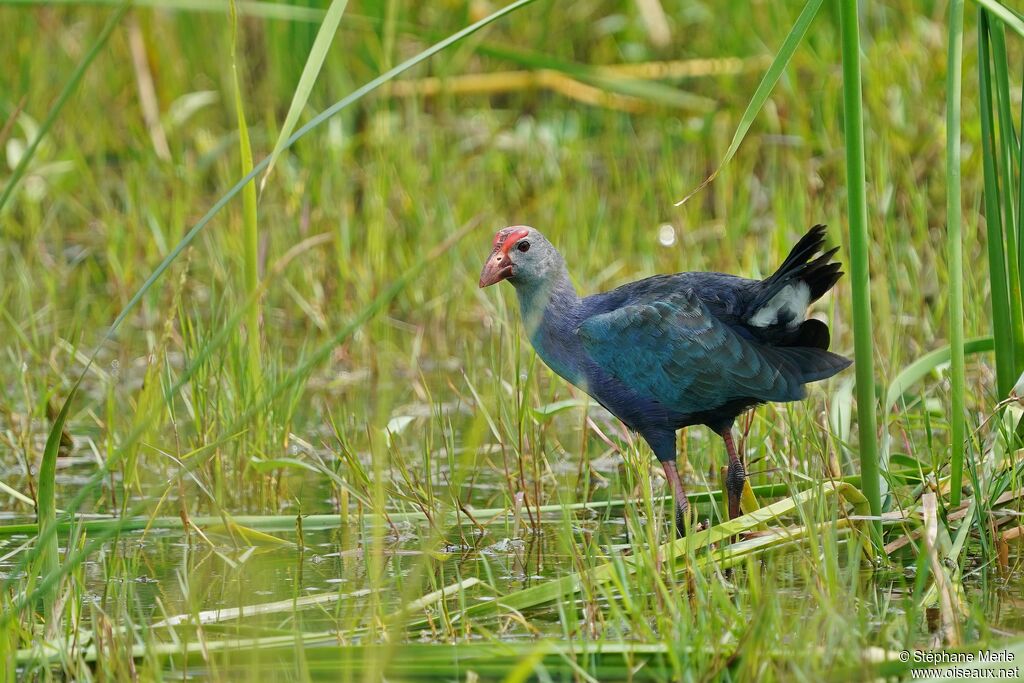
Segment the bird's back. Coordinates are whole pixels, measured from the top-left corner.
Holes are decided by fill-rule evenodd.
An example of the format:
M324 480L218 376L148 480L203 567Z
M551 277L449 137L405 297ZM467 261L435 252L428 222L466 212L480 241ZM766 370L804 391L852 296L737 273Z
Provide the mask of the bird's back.
M586 297L583 301L584 310L590 315L605 313L630 305L647 304L666 299L679 292L691 290L708 306L709 310L724 321L739 323L742 314L754 299L760 281L723 273L711 272L682 272L673 274L660 274L625 284L611 290Z
M818 255L823 243L823 227L815 226L796 246L776 273L762 281L720 273L690 272L650 277L581 300L578 334L586 351L598 367L632 392L676 413L672 419L681 424L727 424L746 408L767 401L791 401L804 397L804 384L829 377L850 365L848 360L827 351L830 335L824 322L805 318L809 304L824 294L840 278L839 264L829 262L834 250Z

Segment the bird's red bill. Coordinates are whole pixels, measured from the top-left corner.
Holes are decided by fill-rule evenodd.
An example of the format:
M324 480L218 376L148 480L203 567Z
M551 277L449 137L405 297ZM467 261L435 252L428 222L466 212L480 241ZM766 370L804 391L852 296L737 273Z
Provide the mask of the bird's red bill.
M484 265L479 282L479 287L483 288L497 283L513 275L513 267L508 253L512 246L520 239L529 235L529 229L522 227L516 226L502 229L495 235L492 251Z

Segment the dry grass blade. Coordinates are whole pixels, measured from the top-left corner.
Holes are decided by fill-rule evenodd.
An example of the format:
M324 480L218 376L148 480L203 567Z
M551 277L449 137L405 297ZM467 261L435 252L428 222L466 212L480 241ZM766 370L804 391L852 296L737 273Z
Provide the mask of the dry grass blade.
M924 527L919 527L911 532L895 539L885 545L884 550L886 555L890 555L920 537L924 532ZM973 498L964 502L956 508L948 511L946 517L947 523L962 520L968 516L969 511L976 502ZM1024 497L1024 490L1005 492L993 501L988 507L994 509ZM901 519L905 518L900 514Z
M132 63L136 78L140 107L156 153L161 160L168 161L172 158L165 131L161 120L160 109L152 72L148 60L144 36L136 18L131 16L127 24Z
M235 608L224 608L200 611L196 614L178 614L153 623L150 628L171 627L186 624L207 624L216 623L260 615L288 612L309 607L321 606L344 600L361 598L369 594L369 589L344 593L327 593L319 595L303 596L299 598L252 604Z
M949 645L957 646L961 643L958 601L946 568L939 557L938 544L938 523L937 500L935 493L928 492L922 497L924 534L923 532L924 548L927 555L937 593L945 642Z
M634 112L646 111L650 107L643 98L621 94L587 84L561 70L541 69L468 74L445 77L432 77L394 82L388 89L386 95L392 97L434 97L442 94L487 96L533 89L546 89L587 104ZM764 66L768 60L760 57L747 59L734 58L686 60L610 65L593 68L593 74L611 79L659 80L678 78L695 78L737 74ZM708 103L703 99L694 103L703 111Z

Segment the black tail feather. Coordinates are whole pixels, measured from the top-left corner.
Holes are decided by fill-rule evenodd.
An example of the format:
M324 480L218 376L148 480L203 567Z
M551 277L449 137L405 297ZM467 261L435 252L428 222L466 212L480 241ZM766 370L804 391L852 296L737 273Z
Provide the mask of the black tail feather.
M815 301L829 291L844 274L841 270L841 263L829 261L838 251L839 247L834 247L807 264L800 274L799 279L808 284L811 294L811 302Z
M816 224L810 228L791 250L788 256L770 279L773 279L805 264L821 249L825 242L826 226L822 224Z
M801 384L823 380L833 376L852 364L851 360L837 354L818 348L794 347L773 347L764 354L783 372L787 372Z
M818 224L812 227L797 243L775 273L763 281L762 290L749 310L754 311L760 309L788 284L797 280L805 282L810 290L812 302L818 299L833 287L843 274L840 263L829 261L837 253L838 247L820 253L825 244L826 225Z
M796 336L788 345L793 346L806 347L827 350L830 344L830 332L826 323L812 318L806 320L800 324Z

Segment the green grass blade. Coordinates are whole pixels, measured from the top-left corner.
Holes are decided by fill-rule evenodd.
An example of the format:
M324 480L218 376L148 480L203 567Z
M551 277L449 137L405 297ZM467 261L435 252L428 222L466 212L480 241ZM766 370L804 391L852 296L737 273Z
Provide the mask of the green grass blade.
M676 207L682 205L714 180L723 168L732 159L749 130L754 120L768 98L807 32L809 27L821 6L823 0L808 0L754 93L741 118L739 125L721 162L715 171L684 197L676 203Z
M1017 238L1017 252L1016 257L1019 270L1024 268L1024 234L1024 150L1017 157L1017 183L1016 187L1017 197L1016 225L1011 227ZM1021 107L1018 130L1024 135L1024 107ZM1024 95L1024 78L1021 78L1021 94ZM1023 297L1024 293L1017 292L1018 298Z
M1021 281L1016 209L1014 190L1018 185L1014 178L1014 169L1019 168L1021 156L1011 110L1009 82L1009 69L1003 22L991 22L990 29L993 73L996 96L996 110L999 134L998 145L1001 195L1010 314L1010 320L1013 332L1014 374L1024 365L1024 303L1021 298Z
M1018 34L1024 37L1024 21L1015 13L997 0L974 0L979 6L979 10L983 9L987 9L993 16L997 17Z
M244 291L250 295L259 289L258 263L259 259L257 201L255 179L245 185L242 190L243 212L243 229ZM230 1L231 68L234 88L234 100L239 136L240 157L243 174L251 174L253 170L253 158L250 137L246 119L238 66L237 41L237 13L235 1ZM246 319L246 340L248 355L248 366L247 371L251 389L254 390L261 385L262 369L260 346L260 307L258 299L249 304Z
M951 346L944 346L922 356L903 369L889 384L886 391L884 409L889 410L900 401L900 397L912 386L943 363L950 362L952 355ZM964 356L992 351L994 347L993 339L988 337L970 339L963 344Z
M577 75L579 80L605 91L643 100L662 106L683 109L701 113L709 113L717 106L713 99L687 92L663 83L626 78L616 78L603 75L595 69L588 69L587 72Z
M960 505L965 434L965 404L966 382L964 336L963 266L961 188L961 111L963 0L951 0L949 12L946 111L947 242L951 367L951 395L952 403L950 411L951 439L951 505Z
M843 74L843 91L849 233L850 237L850 274L853 299L853 319L860 458L864 493L870 502L872 515L879 516L882 511L882 480L880 473L873 358L874 342L872 330L869 261L870 238L868 228L866 192L858 6L857 0L839 0ZM881 523L876 521L872 525L874 542L881 547Z
M89 67L106 43L115 27L119 24L129 5L124 3L112 15L92 45L79 63L40 125L36 135L28 145L18 162L0 196L0 211L6 205L27 169L40 143L44 139L70 97L74 93Z
M39 470L36 506L38 529L38 540L41 544L38 553L41 574L44 576L59 573L59 550L56 523L56 501L55 497L57 461L64 429L73 399L79 385L75 383L53 422L47 437ZM45 606L46 618L48 622L53 618L52 610L55 602L53 589L42 593Z
M314 41L293 97L284 123L269 159L267 167L261 180L261 193L277 159L281 153L285 144L295 128L301 113L305 107L325 60L349 0L332 0Z
M285 3L254 0L238 1L238 10L241 15L275 20L319 23L324 16L324 11L313 7L303 7ZM135 7L149 7L167 11L215 13L223 16L229 9L229 0L132 0L129 5ZM0 0L0 6L115 6L125 4L122 0Z
M986 222L994 347L996 360L997 392L1000 398L1007 397L1016 379L1013 365L1014 345L1009 298L1009 278L1004 250L1003 226L1001 211L1002 204L998 176L998 155L995 137L995 122L992 101L994 87L992 79L990 59L990 22L988 14L984 9L979 9L979 79L985 214Z

